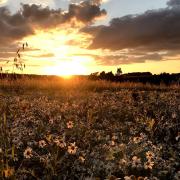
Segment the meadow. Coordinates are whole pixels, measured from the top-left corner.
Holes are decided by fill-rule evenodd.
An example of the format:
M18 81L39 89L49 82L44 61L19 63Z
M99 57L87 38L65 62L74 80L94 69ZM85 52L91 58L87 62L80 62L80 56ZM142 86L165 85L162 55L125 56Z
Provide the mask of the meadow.
M179 155L180 149L180 88L177 84L168 87L164 85L156 86L148 84L144 85L139 83L115 83L104 81L91 81L84 79L62 79L58 78L50 79L31 79L23 78L12 81L5 79L0 81L0 179L34 180L72 180L102 180L106 179L111 180L121 179L130 180L180 180L180 159Z

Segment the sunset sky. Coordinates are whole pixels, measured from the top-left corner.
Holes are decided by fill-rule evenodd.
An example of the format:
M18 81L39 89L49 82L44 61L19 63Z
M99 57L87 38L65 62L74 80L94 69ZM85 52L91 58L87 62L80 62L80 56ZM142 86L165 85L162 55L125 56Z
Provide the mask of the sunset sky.
M82 74L89 74L94 72L109 71L116 72L117 67L121 67L123 73L132 72L144 72L149 71L153 73L159 73L163 72L174 73L180 73L180 0L0 0L0 63L4 70L12 71L12 64L17 50L24 42L28 42L28 47L21 51L21 59L26 64L25 73L38 74L52 74L59 75Z

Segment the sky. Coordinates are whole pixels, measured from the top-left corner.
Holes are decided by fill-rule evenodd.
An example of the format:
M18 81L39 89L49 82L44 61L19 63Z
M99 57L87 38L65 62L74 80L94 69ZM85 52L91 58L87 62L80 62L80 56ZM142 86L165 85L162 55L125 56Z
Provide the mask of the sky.
M85 0L0 0L0 65L4 71L9 72L15 71L20 72L22 71L15 68L25 64L24 73L37 74L53 74L58 75L87 74L104 71L108 72L112 71L115 73L118 66L122 68L123 73L134 72L151 72L156 75L163 72L172 73L179 73L180 67L180 0Z

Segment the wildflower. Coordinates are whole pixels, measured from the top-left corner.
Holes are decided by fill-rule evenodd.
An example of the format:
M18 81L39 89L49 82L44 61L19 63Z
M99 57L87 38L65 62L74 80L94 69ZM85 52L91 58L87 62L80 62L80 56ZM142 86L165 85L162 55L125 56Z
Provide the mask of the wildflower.
M72 129L73 127L73 122L72 121L68 121L66 124L68 129Z
M152 169L153 165L154 167L154 162L150 161L148 161L144 164L144 168L147 169Z
M54 143L56 143L56 145L60 147L61 148L67 147L66 146L66 142L65 144L64 140L61 139L59 140L60 139L56 139L55 138Z
M119 162L119 164L123 166L127 165L127 161L125 159L121 159Z
M134 168L139 167L141 166L141 159L136 156L133 156L132 161L133 159L132 166L132 167L136 167Z
M27 148L24 152L24 157L28 159L29 159L33 156L32 153L32 148L28 147Z
M40 140L42 141L39 141L39 147L42 148L43 148L47 145L45 141L44 140Z
M5 169L4 169L3 173L5 178L11 177L14 173L14 168L7 167L9 168Z
M150 160L154 157L154 153L150 151L146 152L146 157L149 161Z
M30 130L29 132L29 136L33 136L34 134L33 130Z
M18 144L20 140L19 137L14 137L12 141L14 144Z
M124 180L131 180L131 177L129 176L124 176Z
M142 138L143 137L134 137L133 140L135 144L136 142L136 144L141 142Z
M54 120L53 119L49 119L49 123L52 124L54 123Z
M83 156L79 156L79 160L83 163L84 163L85 159Z
M77 150L77 146L75 145L75 141L74 143L70 143L70 146L68 146L68 153L71 154L75 154Z
M137 178L133 175L129 176L125 176L124 179L125 180L135 180Z

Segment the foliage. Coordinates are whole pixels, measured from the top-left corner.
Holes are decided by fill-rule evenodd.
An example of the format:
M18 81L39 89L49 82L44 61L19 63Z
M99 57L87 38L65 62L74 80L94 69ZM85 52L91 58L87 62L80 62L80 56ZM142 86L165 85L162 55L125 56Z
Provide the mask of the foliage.
M4 70L5 68L5 66L9 65L12 69L12 73L15 74L17 70L18 71L24 72L22 71L24 70L26 66L24 61L23 61L21 53L28 47L28 43L26 43L28 42L24 43L23 42L22 47L18 48L15 54L15 56L13 60L7 60L5 64L4 65L0 67L0 72L1 74L4 73L8 74L10 70L8 69Z

